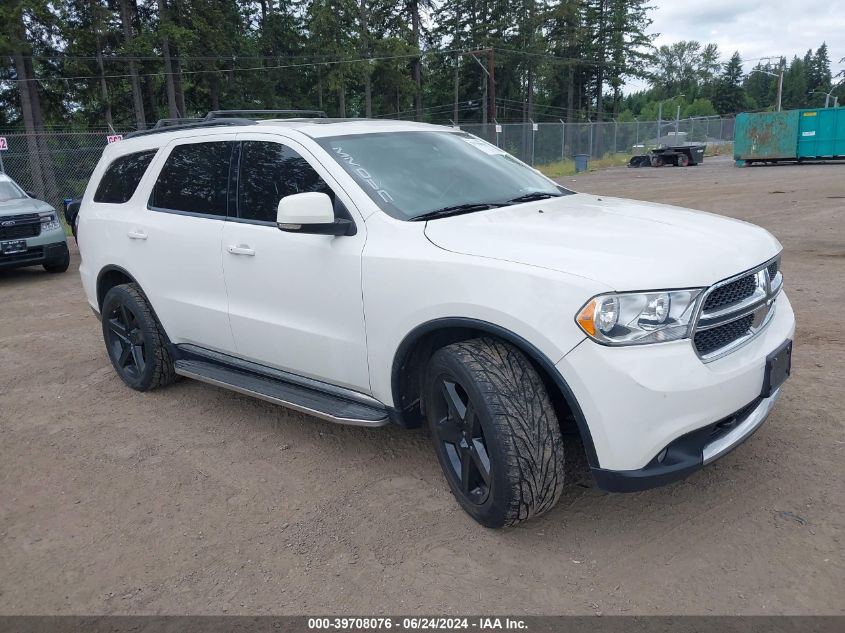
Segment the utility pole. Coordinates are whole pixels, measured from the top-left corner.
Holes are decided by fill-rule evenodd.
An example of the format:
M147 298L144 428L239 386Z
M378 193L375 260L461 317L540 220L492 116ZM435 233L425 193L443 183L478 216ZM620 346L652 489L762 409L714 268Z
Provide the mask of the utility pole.
M458 55L470 55L476 60L487 78L487 83L485 87L486 97L486 119L492 121L496 119L495 75L494 62L494 52L492 48L481 49L473 50L461 53ZM487 68L479 61L476 55L486 53L487 59ZM457 102L457 92L456 94L456 104Z
M454 81L454 103L453 122L456 127L458 124L459 92L459 75L460 55L456 53L455 58Z
M780 58L780 73L774 73L767 70L756 68L751 70L750 73L757 72L778 78L777 107L778 112L782 111L782 104L783 82L785 70L785 58ZM767 62L767 67L769 67L769 60L772 58L764 58Z
M496 101L495 80L494 57L494 51L492 47L487 50L488 64L488 118L493 121L496 117Z
M454 109L453 116L454 126L458 125L459 84L459 78L460 54L456 52L455 57L454 82ZM455 18L454 48L458 48L459 44L460 24L460 13L459 9L456 9Z

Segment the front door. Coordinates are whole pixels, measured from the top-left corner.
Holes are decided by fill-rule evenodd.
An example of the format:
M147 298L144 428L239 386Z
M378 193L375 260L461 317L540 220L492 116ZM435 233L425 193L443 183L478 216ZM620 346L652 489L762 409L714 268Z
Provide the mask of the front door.
M309 191L320 191L332 196L337 214L346 215L353 210L351 201L321 165L299 144L276 136L249 133L237 136L241 142L236 190L237 218L230 217L223 228L222 251L224 274L229 300L229 318L239 356L265 365L368 393L369 384L361 284L361 256L365 240L365 225L357 214L351 215L357 226L356 235L340 237L291 233L280 231L275 222L278 204L284 196Z

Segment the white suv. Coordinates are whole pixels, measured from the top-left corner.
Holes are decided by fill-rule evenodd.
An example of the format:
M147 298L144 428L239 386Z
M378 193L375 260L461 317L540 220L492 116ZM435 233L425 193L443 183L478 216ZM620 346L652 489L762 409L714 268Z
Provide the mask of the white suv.
M562 491L564 458L562 434L579 433L596 485L608 491L635 491L677 480L730 451L757 429L769 413L790 370L794 315L782 286L779 242L763 228L719 216L661 205L572 193L488 142L455 129L405 122L311 118L256 120L213 113L201 122L137 133L106 148L81 202L78 226L81 276L88 301L101 319L106 348L118 374L132 388L143 391L171 383L181 374L337 422L375 427L391 422L410 428L426 422L447 481L463 509L485 526L511 525L551 509Z

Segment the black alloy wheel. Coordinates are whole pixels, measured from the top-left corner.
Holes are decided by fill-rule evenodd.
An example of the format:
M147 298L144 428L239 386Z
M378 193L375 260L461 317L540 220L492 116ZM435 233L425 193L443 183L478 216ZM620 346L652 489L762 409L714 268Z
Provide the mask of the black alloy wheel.
M171 356L168 341L147 300L135 284L124 284L113 287L107 292L102 305L102 328L104 340L109 357L120 378L130 387L139 391L145 391L172 383L177 378Z
M109 354L118 372L133 381L139 380L143 376L146 366L146 347L143 333L136 314L126 303L115 303L106 318L107 338L106 343Z
M543 514L552 508L560 495L564 479L564 454L558 419L541 377L528 359L517 348L490 337L464 340L438 349L429 360L422 397L432 442L450 489L461 507L475 520L487 527L513 526L526 519Z
M465 389L455 377L444 374L437 377L440 391L440 400L432 403L436 408L433 414L437 420L434 427L439 445L438 449L448 467L447 476L453 479L453 485L460 490L468 502L477 505L483 505L489 497L492 483L491 464L483 429L478 414Z

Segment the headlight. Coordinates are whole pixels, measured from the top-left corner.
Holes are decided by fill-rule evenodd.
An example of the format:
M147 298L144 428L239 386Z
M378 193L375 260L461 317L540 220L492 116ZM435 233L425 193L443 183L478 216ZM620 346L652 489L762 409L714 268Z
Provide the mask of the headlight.
M577 314L576 322L587 335L601 343L611 345L631 345L663 342L681 339L688 336L697 300L703 289L689 289L687 290L657 291L644 293L626 293L599 295L590 300Z
M42 232L47 231L58 229L60 226L60 224L56 213L51 212L40 214L41 228Z

